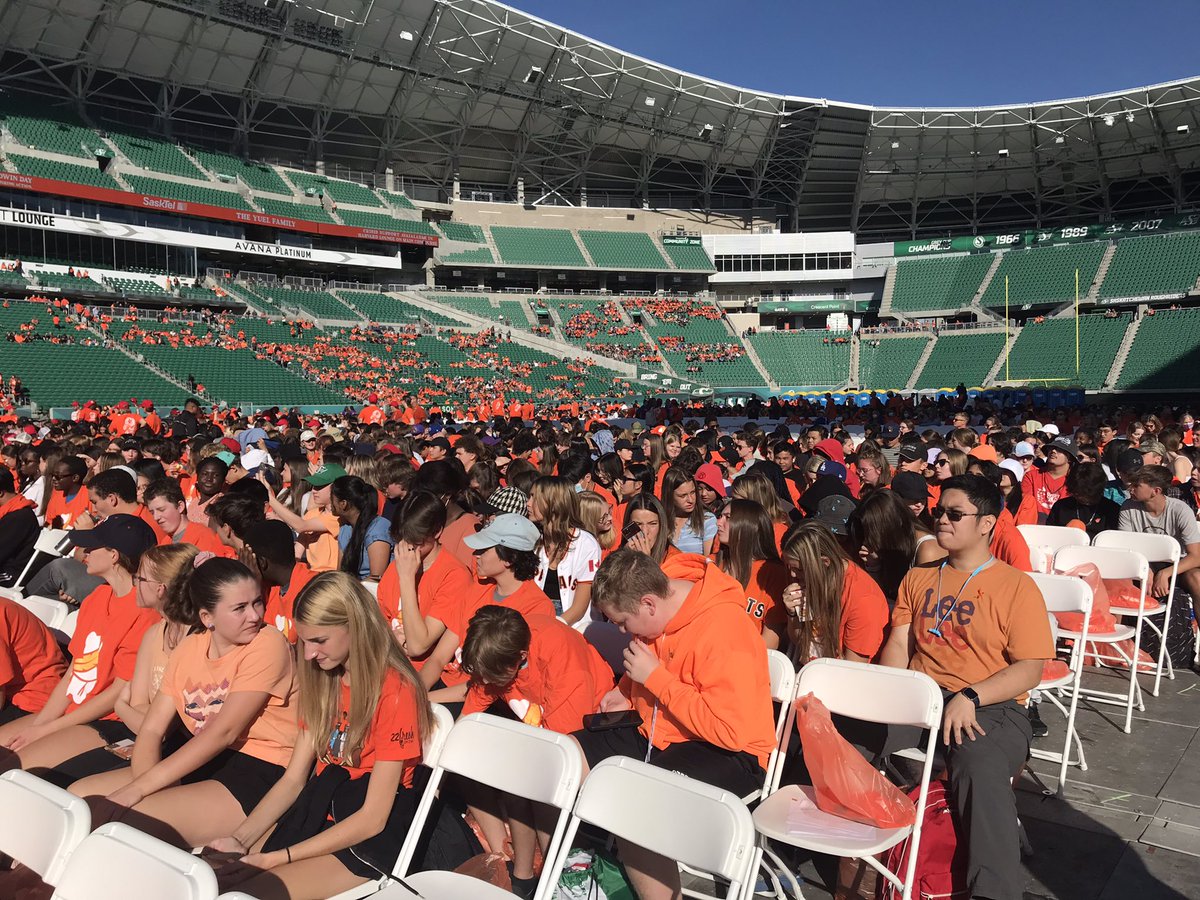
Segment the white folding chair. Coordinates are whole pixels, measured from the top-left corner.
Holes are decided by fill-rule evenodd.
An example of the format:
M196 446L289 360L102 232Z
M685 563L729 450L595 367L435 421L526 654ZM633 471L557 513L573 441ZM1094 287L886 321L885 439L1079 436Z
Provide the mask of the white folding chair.
M637 846L729 882L727 897L736 900L753 888L752 878L761 852L756 847L754 823L742 799L729 792L629 757L613 757L598 764L589 774L578 797L558 856L547 856L546 868L558 875L581 822L586 823Z
M880 724L915 727L928 730L914 826L888 829L861 826L861 833L853 837L830 836L831 830L845 825L845 820L816 808L814 788L792 784L778 789L782 766L776 766L771 793L753 813L754 823L761 837L831 856L860 858L903 891L901 900L910 900L924 814L944 704L939 686L927 675L914 671L832 659L817 659L800 669L796 690L797 698L812 692L832 713ZM875 857L911 835L908 869L903 873L892 873ZM785 730L781 754L785 754L795 718L794 705ZM808 811L793 809L794 801L806 798ZM776 865L783 867L776 854L763 847ZM799 892L799 884L792 878L793 891ZM804 833L794 833L798 825Z
M1128 734L1131 730L1134 703L1141 712L1145 707L1137 671L1141 630L1146 603L1150 569L1148 560L1139 552L1124 549L1091 547L1066 547L1056 555L1056 568L1065 571L1089 563L1094 564L1103 579L1131 579L1141 584L1138 608L1127 611L1136 617L1136 624L1130 625L1120 621L1111 632L1088 631L1086 648L1100 644L1109 645L1114 653L1129 665L1129 687L1125 693L1110 692L1079 686L1079 693L1097 702L1126 706L1126 716L1123 730ZM1082 643L1083 633L1059 627L1059 636ZM1133 640L1133 653L1128 655L1118 646L1121 641Z
M23 592L18 588L8 588L0 587L0 597L6 598L15 602L19 601L23 597Z
M44 624L51 630L61 629L71 611L69 606L61 600L40 596L20 597L16 602L31 612Z
M771 789L775 767L782 764L780 749L795 693L795 686L797 675L795 667L788 655L776 650L768 650L768 658L772 701L781 705L776 717L775 738L775 745L768 759L763 789L745 798L747 803L766 798Z
M254 897L241 891L233 891L231 892L226 892L219 895L215 900L258 900Z
M1055 554L1065 546L1088 546L1090 542L1087 532L1081 529L1046 525L1024 524L1018 526L1018 530L1025 539L1029 547L1034 570L1041 572L1053 572Z
M559 809L545 860L559 860L570 812L580 789L584 760L579 747L571 737L482 713L466 716L455 723L425 791L432 796L447 771L508 793ZM409 834L418 836L405 842L391 883L375 896L379 898L410 898L414 893L425 900L511 900L511 894L487 882L460 873L443 871L409 872L417 842L424 829L432 803L431 799L413 820ZM549 900L557 887L558 872L546 863L533 896L534 900Z
M1032 577L1041 592L1049 614L1056 647L1061 633L1053 613L1080 613L1083 620L1079 639L1072 642L1067 675L1039 683L1038 689L1066 718L1066 733L1062 753L1034 748L1030 751L1034 757L1061 763L1056 795L1063 797L1068 765L1076 764L1086 772L1087 766L1081 741L1075 726L1080 683L1088 638L1088 623L1093 601L1091 588L1081 578L1033 572ZM1068 689L1070 693L1069 706L1064 706L1058 696L1058 691ZM1069 754L1073 740L1077 749L1077 759L1073 764Z
M377 598L378 596L379 582L365 582L361 582L364 587L372 597Z
M1182 551L1179 542L1168 535L1148 534L1122 531L1108 530L1097 535L1093 543L1096 547L1122 548L1140 552L1152 563L1169 563L1172 568L1169 592L1165 603L1147 608L1144 613L1148 626L1159 636L1160 646L1152 695L1158 697L1161 679L1165 668L1169 679L1173 680L1175 676L1172 663L1167 652L1167 637ZM1160 630L1155 619L1160 615L1164 616Z
M15 588L23 587L35 561L40 553L57 558L64 555L65 541L68 531L61 529L44 528L37 537L34 550L14 584Z
M431 735L426 736L422 746L422 765L436 769L450 732L454 726L454 719L449 710L440 704L434 703L432 707L436 727ZM385 876L333 896L330 900L354 900L371 895L389 884L389 879ZM411 827L398 854L397 861L410 859L415 852L415 848L420 836L418 829ZM429 810L435 799L435 792L426 790L419 801L413 821L417 821L428 815Z
M51 900L126 900L131 896L177 900L215 900L218 891L216 876L208 863L200 858L148 835L124 823L116 822L104 825L83 840L67 860Z
M0 817L0 854L7 855L32 870L48 885L56 885L69 856L91 831L90 809L84 800L23 770L11 770L0 776L0 809L5 811Z
M60 638L60 643L69 643L74 634L75 629L78 616L78 610L71 610L68 614L59 628L54 629L56 636Z

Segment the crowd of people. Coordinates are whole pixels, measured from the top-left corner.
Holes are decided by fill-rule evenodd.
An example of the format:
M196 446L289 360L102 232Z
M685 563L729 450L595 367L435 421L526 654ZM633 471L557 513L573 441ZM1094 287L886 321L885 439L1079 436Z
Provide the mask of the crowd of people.
M1188 409L993 409L980 399L876 397L868 407L841 406L833 399L752 401L731 426L717 407L654 402L611 418L594 409L544 410L483 400L491 384L481 376L479 410L458 419L430 411L416 394L316 418L278 407L248 416L191 402L160 417L148 401L103 409L87 400L70 421L0 421L0 584L64 601L79 613L67 648L20 603L0 597L0 770L22 767L91 800L95 825L119 818L184 848L205 847L223 886L261 897L327 897L390 872L419 797L421 748L438 702L456 716L486 711L575 737L589 766L611 756L631 756L744 796L760 788L776 741L766 651L783 650L798 667L819 657L914 669L933 677L945 695L942 743L972 897L1015 900L1023 894L1013 777L1046 727L1029 701L1056 650L1019 523L1169 533L1181 543L1180 592L1200 599L1200 447ZM484 845L505 856L514 893L530 897L547 841L540 809L476 784L446 783L442 794L475 825ZM618 855L641 900L680 896L676 864L618 841ZM50 560L33 548L42 529L67 529L67 554ZM846 736L872 759L898 748L895 734ZM482 335L462 335L519 379L525 373ZM587 716L629 710L626 727L590 731ZM37 887L20 869L0 874L0 894ZM811 777L793 741L784 782ZM1170 583L1157 573L1150 592L1163 598Z

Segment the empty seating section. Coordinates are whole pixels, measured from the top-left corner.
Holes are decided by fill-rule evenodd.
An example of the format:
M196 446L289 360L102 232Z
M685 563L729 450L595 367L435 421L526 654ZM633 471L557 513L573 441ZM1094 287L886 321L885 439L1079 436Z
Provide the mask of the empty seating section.
M916 388L923 389L955 388L960 382L968 387L979 387L1004 349L1005 337L1002 332L984 332L980 333L953 335L944 333L937 341L918 379Z
M859 351L859 373L858 384L863 388L881 390L903 389L909 382L930 339L925 337L875 339L865 335L860 338Z
M495 260L490 247L483 246L476 249L457 252L439 256L440 260L445 263L476 264L494 264Z
M121 185L111 176L101 171L94 165L75 165L45 158L8 153L7 158L19 174L33 177L68 182L115 190L122 190Z
M481 226L449 221L438 223L438 228L446 239L469 243L484 243L486 239Z
M104 282L111 288L123 294L168 296L166 290L157 282L142 278L133 278L113 276L104 277Z
M1120 389L1196 389L1200 382L1200 309L1163 310L1159 309L1152 315L1143 316L1116 385Z
M106 290L104 286L89 277L51 271L36 271L33 275L37 283L44 286L57 288L61 290L92 291L100 292Z
M94 131L69 121L57 121L51 118L34 117L17 114L5 115L4 123L17 142L32 149L72 156L89 158L94 156L95 148L104 149L104 144Z
M260 342L266 342L288 344L311 343L313 338L325 333L315 328L299 328L293 323L250 317L239 317L228 331L235 336L243 334L247 340L254 337Z
M281 404L344 403L344 396L292 374L274 362L257 358L251 350L223 350L212 347L173 347L168 344L145 345L137 344L130 347L179 379L186 379L190 374L204 387L207 395L230 403L243 402Z
M413 210L417 208L405 194L389 192L381 192L386 200L395 208L400 209Z
M81 397L81 385L86 385L87 397L101 404L111 404L131 397L148 398L165 408L181 405L186 396L183 390L119 351L96 346L58 345L42 342L20 345L0 341L0 373L18 375L34 401L43 406L69 406Z
M1080 386L1089 389L1100 389L1113 364L1130 321L1129 317L1106 318L1102 315L1086 315L1079 318L1080 361L1078 378L1075 367L1075 317L1028 323L1023 327L1010 352L1008 362L1008 377L1015 381L1050 379L1049 387ZM1002 365L997 378L1004 379L1005 371Z
M969 306L993 261L992 254L901 260L897 263L892 308L899 311L951 311Z
M398 219L389 214L381 212L371 212L339 208L337 214L344 224L355 227L376 229L395 232L414 233L424 233L420 227L426 223Z
M849 335L823 331L759 332L747 339L758 355L763 367L780 386L821 388L840 387L848 381L850 365L850 350ZM837 343L838 338L846 339L844 343Z
M662 248L679 269L697 270L709 272L716 271L712 260L701 245L681 244L663 244Z
M361 206L380 207L384 205L371 189L356 183L309 173L285 170L285 175L302 194L311 191L320 192L328 196L338 203L347 203Z
M577 245L571 232L564 229L551 229L493 226L490 231L502 262L513 265L557 267L586 267L587 263Z
M112 143L135 165L152 171L207 181L207 176L190 161L177 145L150 137L138 136L110 131L107 136Z
M23 274L8 270L0 270L0 285L23 286L29 283Z
M389 294L344 290L338 292L341 298L373 322L386 323L417 324L422 318L435 325L461 326L463 322L413 304Z
M354 313L344 304L333 295L327 292L288 288L276 284L261 289L261 293L277 304L285 307L298 308L316 317L342 320L355 318Z
M178 289L178 294L181 299L193 302L202 303L212 303L225 301L231 298L223 298L218 295L210 288L184 285Z
M273 168L265 164L252 162L224 153L200 150L192 150L193 155L214 175L225 175L239 179L253 190L288 195L292 193L290 187Z
M272 198L256 196L255 201L262 211L271 215L308 221L335 224L334 219L327 213L323 207L315 203L306 203L302 204L279 200Z
M598 268L663 270L670 268L648 234L635 232L617 232L580 230L579 235L594 263Z
M1005 278L1008 277L1009 305L1013 309L1032 304L1060 302L1072 299L1075 295L1075 271L1079 269L1079 292L1081 297L1086 295L1095 277L1107 245L1099 242L1069 246L1005 251L981 302L985 306L1002 309L1005 304Z
M1191 292L1200 278L1200 233L1187 232L1174 234L1126 238L1119 240L1099 292L1099 298L1115 298L1183 294Z
M240 194L233 191L195 185L134 174L125 174L124 178L134 192L187 202L204 204L224 208L250 211L251 207Z

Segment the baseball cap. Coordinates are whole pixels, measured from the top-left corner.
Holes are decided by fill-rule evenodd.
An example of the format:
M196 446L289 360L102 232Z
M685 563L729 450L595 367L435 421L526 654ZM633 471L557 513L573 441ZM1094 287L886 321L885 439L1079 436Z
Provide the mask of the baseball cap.
M727 492L719 469L715 464L709 463L700 465L695 474L694 479L697 483L701 483L709 487L713 490L721 497L727 497Z
M845 466L831 460L824 460L820 465L817 471L818 476L832 475L844 482L847 476L847 471Z
M614 447L614 451L630 451L634 450L632 442L626 439L620 439L615 442Z
M989 444L981 444L971 449L967 456L984 461L993 462L998 462L998 454L994 447Z
M127 438L121 441L120 446L120 450L141 450L141 442L134 438Z
M1036 456L1034 448L1029 442L1021 441L1015 445L1012 456L1017 459Z
M520 551L534 551L541 536L537 527L524 516L514 513L506 513L499 516L488 526L476 533L467 535L463 540L466 545L474 550L484 550L497 545Z
M241 450L245 451L247 447L267 438L267 434L265 430L261 428L251 428L241 433L237 439L239 443Z
M895 440L900 436L899 426L892 424L888 424L883 426L880 432L881 438L885 440Z
M1124 450L1117 456L1116 463L1116 468L1118 473L1129 474L1136 471L1145 465L1141 451L1134 448L1129 448Z
M270 462L270 455L265 451L257 447L253 447L241 455L241 466L250 472L261 466Z
M440 447L447 453L451 453L452 446L446 437L438 437L425 442L425 447Z
M845 535L847 531L847 523L850 516L856 508L856 504L850 499L840 495L831 495L822 499L818 505L815 520L824 524L836 535Z
M329 463L331 464L324 464L313 473L305 476L305 480L315 487L323 487L330 484L337 479L346 475L347 473L343 467L337 464Z
M498 488L488 497L485 506L493 515L513 514L525 515L528 507L528 496L519 489L511 486Z
M639 434L645 430L645 425L639 420L632 423L630 427L631 432L635 434Z
M1140 454L1153 453L1166 458L1167 452L1165 447L1161 442L1153 440L1150 440L1141 442L1137 449Z
M1014 479L1015 483L1020 484L1025 475L1025 469L1019 461L1009 458L999 463L1000 467L1010 472Z
M902 462L914 462L925 459L925 450L921 444L902 444L898 449L898 459Z
M1031 419L1026 421L1023 429L1026 434L1034 434L1043 430L1043 425L1040 421Z
M1040 430L1045 434L1052 436L1056 436L1060 435L1060 430L1056 424L1052 423L1046 423Z
M905 501L911 503L928 501L928 487L925 478L916 472L897 472L892 478L890 484L891 490Z
M144 551L157 544L157 538L152 528L138 516L126 514L115 514L108 517L94 528L85 530L73 530L69 532L68 539L73 546L89 549L110 548L118 551L137 563Z
M302 431L298 439L302 442L310 440L314 440L317 436L314 431L307 429Z

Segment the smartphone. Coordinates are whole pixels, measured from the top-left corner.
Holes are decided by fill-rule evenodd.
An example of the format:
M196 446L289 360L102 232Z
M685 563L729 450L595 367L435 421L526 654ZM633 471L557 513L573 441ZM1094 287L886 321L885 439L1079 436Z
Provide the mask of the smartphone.
M639 524L635 522L632 522L624 526L621 536L622 538L621 544L623 545L627 543L636 536L641 533L641 528Z
M127 761L131 759L133 749L134 745L134 741L129 739L123 739L119 741L105 745L105 749L122 759Z
M641 726L643 721L639 713L631 709L611 712L604 712L583 716L583 724L586 731L597 732Z

